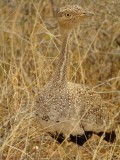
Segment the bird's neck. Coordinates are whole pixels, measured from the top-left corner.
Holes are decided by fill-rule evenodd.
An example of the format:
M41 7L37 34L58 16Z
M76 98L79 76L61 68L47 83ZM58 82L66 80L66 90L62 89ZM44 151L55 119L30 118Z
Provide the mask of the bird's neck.
M62 44L60 53L58 61L57 66L55 73L53 77L53 83L63 84L67 82L67 76L68 72L67 74L68 68L68 46L67 41L68 43L69 34L64 34L62 37Z

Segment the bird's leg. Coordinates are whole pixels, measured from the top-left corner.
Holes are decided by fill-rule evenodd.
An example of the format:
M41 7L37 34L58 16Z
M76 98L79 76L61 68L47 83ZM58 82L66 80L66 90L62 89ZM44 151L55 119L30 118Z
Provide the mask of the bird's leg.
M93 134L93 132L91 131L85 131L83 126L81 126L83 129L84 133L81 135L75 135L75 136L71 134L70 137L70 141L71 141L81 146L86 142L87 142L88 138L89 140Z
M116 134L115 131L111 131L113 132L104 132L94 133L100 137L103 136L104 133L104 138L103 138L105 141L113 143L114 142L116 138Z
M84 134L80 135L77 135L73 136L75 135L70 135L70 141L71 141L81 146L86 142L87 142L88 138L89 140L93 134L93 132L91 131L85 131Z

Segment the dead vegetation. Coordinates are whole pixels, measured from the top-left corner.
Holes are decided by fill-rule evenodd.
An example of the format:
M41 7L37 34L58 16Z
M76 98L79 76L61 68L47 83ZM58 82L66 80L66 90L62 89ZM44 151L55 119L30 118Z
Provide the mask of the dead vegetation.
M1 160L21 160L58 159L80 159L81 156L84 160L120 160L120 130L119 125L116 131L117 135L117 139L114 144L110 144L95 136L92 137L83 147L79 147L73 144L68 144L58 145L56 142L40 129L33 115L34 98L36 91L49 81L51 76L54 71L59 52L60 42L60 38L59 31L56 20L53 16L51 1L45 0L26 1L22 0L14 1L16 0L4 1L0 1L0 35L1 39L0 46L0 120L1 124L0 129L0 144ZM100 93L104 101L109 104L111 112L119 113L120 101L120 11L120 4L119 0L111 1L104 0L100 1L93 1L88 0L82 1L61 1L53 1L55 6L61 6L69 3L82 5L85 9L92 10L95 14L92 20L84 22L81 27L77 29L79 36L77 36L75 31L70 38L75 40L70 43L70 61L69 80L73 82L86 84L96 89L96 91Z

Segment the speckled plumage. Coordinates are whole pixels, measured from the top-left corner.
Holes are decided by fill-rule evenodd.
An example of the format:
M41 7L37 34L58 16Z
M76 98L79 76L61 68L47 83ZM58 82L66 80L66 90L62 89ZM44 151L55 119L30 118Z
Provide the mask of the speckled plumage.
M39 119L43 128L48 127L48 130L54 131L61 132L68 134L72 133L73 135L78 134L83 134L85 129L85 131L93 131L97 132L104 131L106 127L109 123L109 119L107 110L102 102L101 97L93 92L91 91L87 88L78 84L76 84L68 82L69 83L67 83L63 85L58 85L50 83L45 86L40 92L37 101L37 110L38 108L37 114L39 115Z
M48 84L45 85L40 91L36 99L36 112L40 123L42 127L47 130L52 132L56 131L60 133L78 135L82 134L86 131L90 131L99 132L109 130L110 117L106 107L99 95L87 87L79 84L68 82L67 78L68 64L68 57L69 59L68 51L68 47L67 43L71 30L78 26L81 21L88 16L92 15L92 13L85 12L82 8L76 5L68 6L63 7L57 11L56 15L57 15L58 22L62 36L62 45L57 67L54 75Z

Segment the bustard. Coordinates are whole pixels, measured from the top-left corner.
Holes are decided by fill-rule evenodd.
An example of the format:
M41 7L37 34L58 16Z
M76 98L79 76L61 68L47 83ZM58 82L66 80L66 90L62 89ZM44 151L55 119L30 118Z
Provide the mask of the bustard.
M62 43L61 45L61 49L59 58L56 70L52 78L49 83L42 88L37 96L36 101L36 112L40 123L43 129L45 129L50 132L56 132L61 133L64 135L71 135L71 139L75 142L74 136L79 135L84 135L84 132L92 134L93 132L101 136L103 132L110 131L109 125L110 121L109 114L106 107L102 101L101 96L96 93L87 87L79 84L75 83L68 82L67 76L68 68L68 61L69 57L68 52L68 39L71 32L74 29L87 17L93 16L93 13L84 11L80 6L76 5L68 5L57 10L56 15L58 22L60 30ZM113 135L114 137L114 132Z

